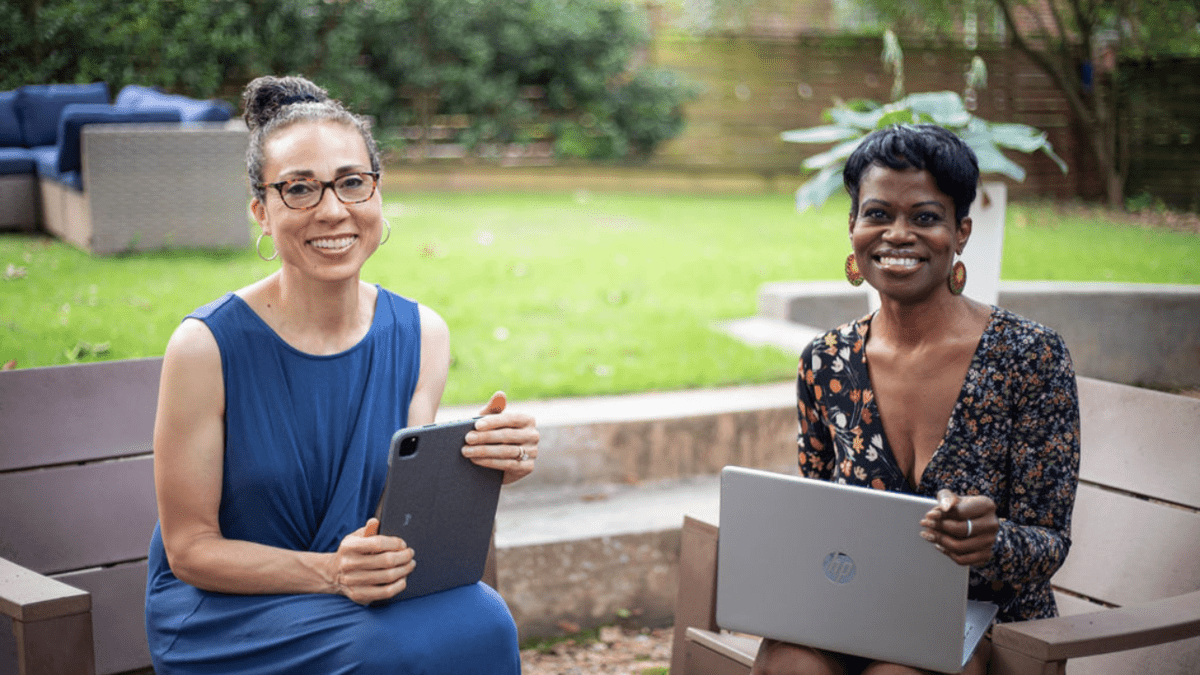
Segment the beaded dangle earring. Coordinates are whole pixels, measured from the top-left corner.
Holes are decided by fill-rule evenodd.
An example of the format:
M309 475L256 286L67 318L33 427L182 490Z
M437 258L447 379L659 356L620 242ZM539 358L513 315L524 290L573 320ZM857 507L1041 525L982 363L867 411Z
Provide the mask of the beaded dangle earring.
M852 286L858 287L864 282L864 278L860 271L854 254L852 253L846 258L845 269L845 274L848 281Z
M961 260L957 260L954 264L950 275L948 278L948 285L950 292L954 295L961 295L965 287L967 276L965 265Z

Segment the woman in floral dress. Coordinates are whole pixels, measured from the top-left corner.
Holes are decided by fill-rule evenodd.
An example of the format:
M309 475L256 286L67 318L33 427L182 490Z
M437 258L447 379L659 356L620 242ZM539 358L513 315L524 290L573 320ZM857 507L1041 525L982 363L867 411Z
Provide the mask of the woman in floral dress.
M1073 365L1063 341L1053 330L997 307L984 305L961 295L967 272L958 260L971 234L970 206L975 197L979 173L975 154L957 136L935 125L895 126L869 135L847 161L843 179L852 199L848 230L853 251L845 264L850 283L868 282L880 293L880 310L817 337L802 353L798 377L799 469L807 477L938 498L938 504L921 522L920 535L959 564L971 566L969 598L997 603L1000 622L1052 617L1058 614L1048 581L1066 558L1079 463L1079 414ZM754 666L754 674L811 673L915 673L915 669L764 639ZM991 646L985 641L963 672L985 673Z

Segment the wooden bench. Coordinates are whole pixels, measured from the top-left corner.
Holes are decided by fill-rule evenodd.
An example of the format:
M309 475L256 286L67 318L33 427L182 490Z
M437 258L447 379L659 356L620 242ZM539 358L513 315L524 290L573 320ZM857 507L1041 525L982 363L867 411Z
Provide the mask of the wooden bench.
M71 674L151 672L144 621L144 604L149 540L157 519L153 477L152 435L162 359L154 358L0 372L0 534L0 675ZM496 587L494 549L483 580Z
M1080 483L1073 518L1072 547L1067 560L1053 579L1061 616L1053 619L996 625L992 633L994 647L991 670L994 675L1117 673L1195 674L1200 668L1200 400L1079 377L1082 433ZM715 619L718 526L686 517L681 536L680 573L671 675L717 675L749 673L759 639L720 631Z

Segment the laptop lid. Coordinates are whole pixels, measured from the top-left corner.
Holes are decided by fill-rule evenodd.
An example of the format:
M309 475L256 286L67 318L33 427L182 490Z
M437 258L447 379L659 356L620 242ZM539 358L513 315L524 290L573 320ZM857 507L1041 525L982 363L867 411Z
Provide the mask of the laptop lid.
M996 611L994 605L985 604L972 627L966 626L968 569L955 563L919 536L921 519L936 501L913 495L843 485L739 467L727 467L722 471L716 619L721 628L761 635L798 644L944 672L958 672L969 659Z

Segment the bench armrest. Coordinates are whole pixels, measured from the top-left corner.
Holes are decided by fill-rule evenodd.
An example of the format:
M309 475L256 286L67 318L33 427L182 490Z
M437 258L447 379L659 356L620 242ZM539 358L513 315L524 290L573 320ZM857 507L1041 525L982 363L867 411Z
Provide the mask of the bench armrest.
M91 610L92 598L90 593L42 575L0 557L0 613L12 618L17 655L17 673L24 675L35 673L78 673L82 675L95 675L94 641Z
M16 621L28 623L88 612L92 606L90 593L61 582L39 574L0 557L0 612Z
M992 638L995 645L1042 662L1049 662L1128 650L1200 636L1200 591L1160 600L1082 614L993 626Z
M685 637L688 642L716 653L741 667L748 669L752 667L760 644L761 639L729 633L710 631L694 627L689 627L686 632ZM690 643L687 647L692 648Z

